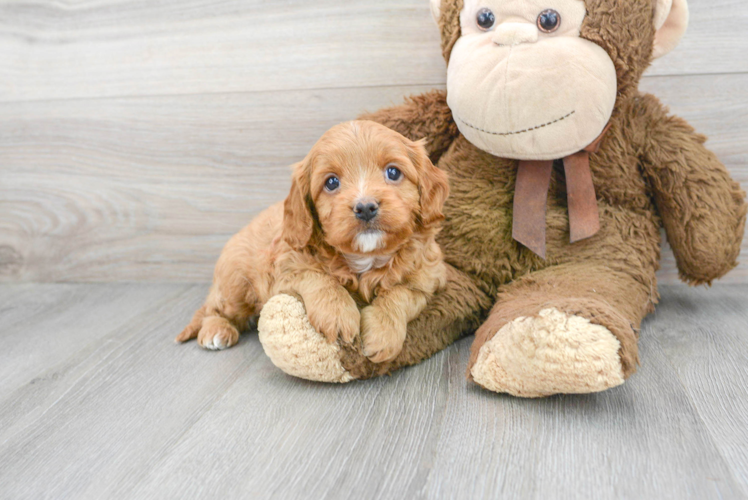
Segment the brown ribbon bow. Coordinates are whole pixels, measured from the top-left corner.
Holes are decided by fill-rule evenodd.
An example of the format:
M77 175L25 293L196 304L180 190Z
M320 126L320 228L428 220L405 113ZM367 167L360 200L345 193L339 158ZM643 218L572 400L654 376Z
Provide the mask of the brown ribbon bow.
M546 210L548 193L553 166L553 161L528 161L520 160L518 168L513 207L513 238L544 259L546 255ZM598 207L589 162L589 153L597 152L603 137L610 127L609 123L595 141L581 151L563 158L567 189L567 197L570 231L570 242L572 243L591 237L599 231L600 227Z

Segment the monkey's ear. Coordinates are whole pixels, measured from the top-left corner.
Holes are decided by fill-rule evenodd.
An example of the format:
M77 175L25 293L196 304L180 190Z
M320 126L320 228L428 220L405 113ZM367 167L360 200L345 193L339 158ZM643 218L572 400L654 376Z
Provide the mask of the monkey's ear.
M654 22L656 30L654 43L653 58L658 58L666 54L676 47L687 29L689 18L689 12L687 0L655 0L655 7Z
M284 203L284 209L282 233L283 238L293 249L301 249L307 244L312 235L313 225L312 215L309 203L310 191L310 159L308 158L294 166L291 189Z
M414 142L408 141L409 155L418 172L419 180L418 185L420 197L421 219L423 227L428 227L444 219L443 206L449 194L449 183L447 174L435 166L431 161L424 146L425 140Z
M441 0L429 0L430 2L430 7L432 16L437 25L439 24L440 15L441 7Z

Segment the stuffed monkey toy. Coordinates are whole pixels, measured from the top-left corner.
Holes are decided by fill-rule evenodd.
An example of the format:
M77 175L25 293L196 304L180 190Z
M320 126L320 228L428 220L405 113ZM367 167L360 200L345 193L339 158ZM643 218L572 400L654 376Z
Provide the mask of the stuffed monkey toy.
M259 324L260 340L274 363L289 374L313 380L341 382L378 376L423 361L465 335L475 333L466 375L487 390L527 397L602 391L621 384L638 368L638 327L658 301L655 273L659 266L661 226L674 252L682 280L692 285L709 284L735 267L746 220L745 193L686 121L670 115L656 97L638 92L638 83L650 62L674 48L687 27L687 0L431 0L431 9L441 32L442 50L448 65L447 91L434 91L410 98L403 105L364 115L415 140L425 138L431 161L450 175L451 194L444 209L445 221L438 239L448 264L448 285L409 326L403 352L391 362L376 364L364 357L360 342L330 344L310 326L301 303L291 296L275 296L263 309Z

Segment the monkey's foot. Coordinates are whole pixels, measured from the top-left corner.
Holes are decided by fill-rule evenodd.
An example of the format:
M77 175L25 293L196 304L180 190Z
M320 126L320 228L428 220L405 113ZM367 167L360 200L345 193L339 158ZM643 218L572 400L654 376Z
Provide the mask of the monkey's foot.
M289 375L313 381L336 383L348 382L355 379L341 364L341 349L337 343L328 343L324 337L311 326L302 302L289 295L278 295L273 297L264 305L258 324L259 338L265 352L276 366Z
M537 317L520 317L506 324L488 341L480 349L477 360L470 372L474 380L486 389L521 397L541 397L561 393L590 393L602 391L622 384L625 380L619 355L620 343L608 329L600 325L593 324L586 318L566 314L554 308L541 310Z

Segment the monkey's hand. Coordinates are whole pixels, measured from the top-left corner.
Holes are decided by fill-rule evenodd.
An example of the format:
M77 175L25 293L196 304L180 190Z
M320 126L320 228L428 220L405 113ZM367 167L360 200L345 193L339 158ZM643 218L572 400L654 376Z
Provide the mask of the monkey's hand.
M704 147L706 137L695 133L692 127L680 118L667 115L666 111L654 96L645 95L641 99L642 110L639 114L645 118L647 142L644 149L643 167L653 189L655 201L678 265L681 279L692 285L707 283L722 276L736 266L736 260L740 251L746 219L745 193L731 177L716 155Z

